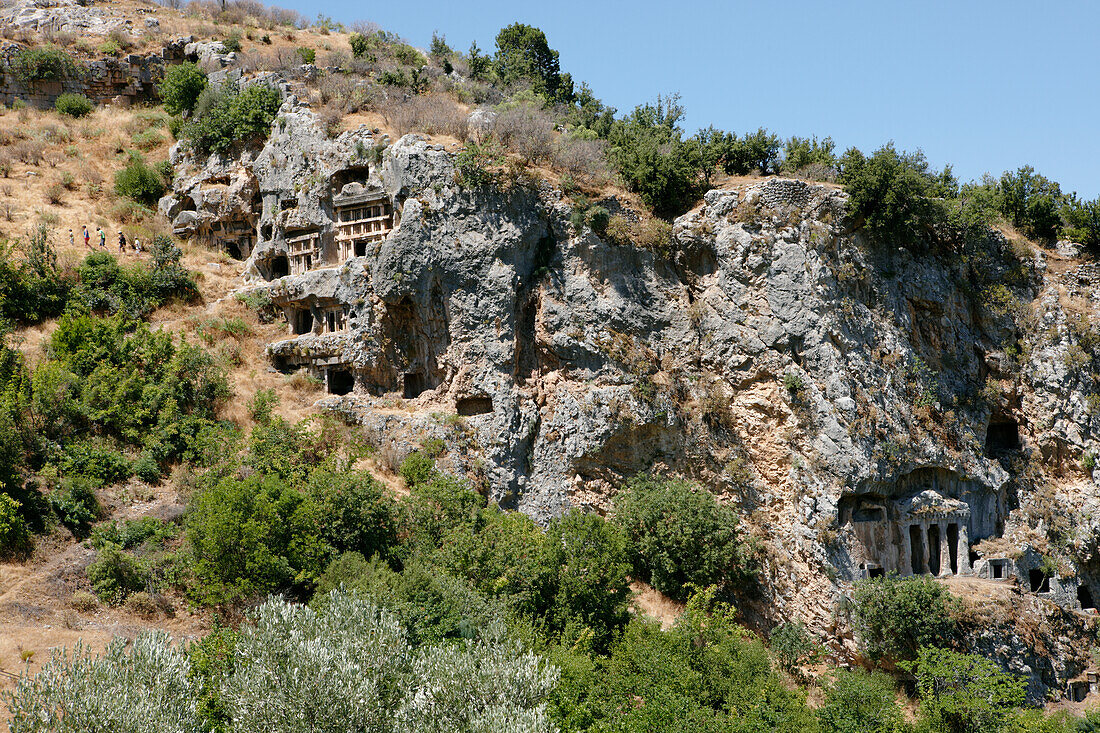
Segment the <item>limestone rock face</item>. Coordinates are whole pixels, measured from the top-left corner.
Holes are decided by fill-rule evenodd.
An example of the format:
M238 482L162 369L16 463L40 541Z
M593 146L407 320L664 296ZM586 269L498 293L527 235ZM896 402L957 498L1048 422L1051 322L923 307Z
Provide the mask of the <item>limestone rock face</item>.
M1017 246L998 233L946 250L869 241L846 216L846 193L830 185L776 178L707 193L702 205L674 221L671 259L570 226L570 204L552 187L523 182L470 188L457 182L453 154L412 134L392 144L363 127L329 139L313 113L289 96L262 151L198 162L176 151L177 182L160 207L181 234L203 236L245 258L245 289L266 294L287 319L287 338L268 347L275 369L309 369L330 391L318 405L362 426L394 464L429 438L444 439L443 467L466 475L495 501L544 521L572 507L607 512L618 484L640 471L657 470L692 477L741 510L765 557L764 593L745 607L764 618L803 620L840 654L856 654L849 624L836 609L855 579L887 572L931 573L951 581L1018 588L1037 603L1062 609L1067 630L1100 592L1096 532L1066 530L1066 504L1100 517L1100 493L1090 474L1100 402L1087 320L1100 306L1100 273L1059 252ZM982 638L1010 666L1036 668L1019 641L1028 637L1007 619ZM1035 694L1079 674L1085 662L1064 649L1034 677Z
M106 35L117 29L140 31L129 27L131 22L121 17L112 17L101 9L96 7L87 7L74 0L17 0L19 1L0 9L0 25L9 25L16 28L43 32L47 31L97 35Z

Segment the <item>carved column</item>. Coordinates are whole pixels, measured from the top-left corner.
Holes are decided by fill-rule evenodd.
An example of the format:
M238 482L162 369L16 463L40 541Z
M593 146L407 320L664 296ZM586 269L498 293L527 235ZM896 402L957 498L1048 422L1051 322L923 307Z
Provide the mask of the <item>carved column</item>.
M950 577L952 573L950 558L950 545L948 535L948 522L942 519L938 524L939 529L940 551L940 568L939 577Z
M958 554L959 575L970 575L973 570L970 563L969 554L969 548L968 531L966 523L960 521L959 525L957 550Z

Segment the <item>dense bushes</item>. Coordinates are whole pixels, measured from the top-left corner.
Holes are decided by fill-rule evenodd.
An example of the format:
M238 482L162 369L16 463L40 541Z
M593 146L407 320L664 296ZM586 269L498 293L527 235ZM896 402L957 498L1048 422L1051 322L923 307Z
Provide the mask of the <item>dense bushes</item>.
M83 117L91 113L94 108L93 104L84 94L65 93L58 96L54 106L56 111L61 114L76 118Z
M738 534L738 517L733 510L721 505L706 491L681 480L639 476L631 481L615 499L615 521L626 531L627 551L635 576L650 583L657 589L675 598L684 599L690 591L690 586L704 587L751 579L752 574L750 554Z
M77 77L82 71L70 55L61 48L50 46L41 48L20 48L11 59L11 68L16 77L25 84L32 85L36 82L47 81L60 81Z
M815 730L814 721L801 693L789 691L772 668L765 647L734 622L731 608L714 603L710 595L696 598L670 631L664 632L653 622L634 620L605 657L590 657L563 650L549 656L562 668L562 682L551 697L551 709L564 732L583 731L783 731L793 733Z
M187 648L172 643L167 634L145 634L131 644L119 640L101 657L91 657L81 647L73 655L54 658L37 674L22 681L12 697L13 729L25 733L74 733L93 730L198 733L219 724L232 733L288 733L304 729L336 733L353 729L398 733L453 730L506 730L522 733L549 733L553 728L541 705L557 680L557 671L532 654L489 632L462 646L412 645L393 615L357 598L335 592L320 599L316 609L271 599L256 610L254 621L230 636L216 630L215 643L198 642Z
M860 580L855 584L853 596L853 622L862 649L872 659L913 660L922 647L951 645L954 640L958 604L947 589L928 576L899 577L894 574L883 577Z
M207 74L196 64L188 62L169 66L159 87L159 93L165 109L169 114L176 115L193 110L200 96L207 86Z
M233 83L224 83L219 85L206 87L199 96L194 108L194 117L180 128L179 134L195 151L203 154L216 153L225 154L236 143L251 144L266 138L281 103L281 97L278 91L262 84L251 84L242 89Z
M115 174L115 192L120 196L131 199L147 206L155 206L167 189L167 184L160 172L148 165L138 153L132 153L128 164Z

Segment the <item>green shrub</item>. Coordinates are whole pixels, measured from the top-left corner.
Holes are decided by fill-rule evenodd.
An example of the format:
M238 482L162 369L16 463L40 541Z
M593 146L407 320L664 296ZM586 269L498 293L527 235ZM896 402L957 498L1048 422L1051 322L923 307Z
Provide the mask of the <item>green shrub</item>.
M132 154L127 166L117 172L115 176L115 191L118 195L148 206L154 206L163 195L167 189L166 183L160 173L146 163L140 155Z
M161 468L151 451L143 451L137 460L134 461L131 467L134 475L140 480L150 484L156 484L160 481L162 474Z
M900 577L892 574L884 577L863 579L855 583L853 594L853 623L861 647L871 660L887 659L900 660L913 660L921 647L950 645L954 640L958 603L945 588L927 576Z
M62 472L67 475L83 477L99 486L110 485L124 480L131 475L130 463L117 451L100 441L85 441L67 444L61 464Z
M203 488L193 497L186 527L186 534L192 558L195 583L189 593L199 603L220 603L267 594L278 590L305 593L311 591L326 562L326 548L319 534L319 515L316 503L275 476L256 474L244 480L226 477Z
M194 63L186 62L179 64L171 65L166 69L164 77L159 86L159 94L165 109L170 115L176 115L193 110L199 97L206 88L208 82L206 72Z
M91 113L94 108L93 104L84 94L65 93L58 96L55 102L55 109L58 113L77 118L85 116Z
M316 50L308 47L299 47L295 51L304 64L313 65L316 60Z
M101 55L116 57L122 53L122 48L118 41L111 39L107 39L96 46L96 51Z
M889 675L878 671L870 673L860 670L851 671L837 670L823 683L824 702L817 711L821 733L897 733L902 730L903 712L898 704L894 681Z
M922 647L912 668L917 679L917 690L921 700L920 709L926 725L935 733L967 733L971 731L1000 731L1015 709L1025 702L1026 680L1005 673L993 662L981 657L933 647Z
M348 39L354 57L359 58L364 56L368 53L369 45L367 38L362 34L357 32L351 34Z
M606 233L611 216L609 211L605 208L601 206L592 206L586 213L586 220L588 225L597 235L602 236Z
M831 137L827 137L819 141L817 137L809 138L801 138L796 136L790 138L784 143L782 167L784 171L794 173L813 165L836 169L838 162L835 152L835 144Z
M674 598L685 599L691 585L702 587L746 580L752 577L749 555L739 536L737 514L731 509L720 504L706 491L685 481L651 476L638 476L626 485L615 498L615 520L626 532L628 557L636 577L652 584L654 588Z
M1005 172L997 185L1002 214L1028 237L1046 241L1053 240L1060 233L1062 225L1060 213L1064 199L1059 184L1036 173L1031 166L1023 166L1015 172Z
M824 649L814 640L801 622L788 622L776 626L769 635L769 645L772 652L786 671L793 673L806 664L816 664L820 659Z
M858 223L864 223L871 233L881 239L895 239L905 245L920 239L935 238L935 228L946 220L946 210L942 199L955 196L956 185L948 167L938 176L931 173L922 153L898 153L891 143L867 157L855 148L849 149L840 160L841 172L838 180L845 185L849 195L848 210Z
M307 491L319 508L321 536L327 544L337 552L356 551L369 558L377 554L385 558L389 557L398 540L398 510L378 481L365 472L336 471L328 468L318 468L310 473Z
M560 651L550 659L562 668L562 680L550 698L549 711L563 731L708 731L766 731L778 733L803 733L816 730L815 720L800 691L790 691L773 670L765 647L734 622L735 612L721 604L712 605L712 594L692 602L669 631L662 631L658 623L635 617L604 658Z
M180 128L179 135L197 152L205 154L214 153L226 154L235 143L251 144L268 137L273 121L281 103L281 97L278 91L262 84L251 84L242 90L234 83L227 83L214 87L208 87L200 94L195 106L194 117Z
M80 69L70 55L61 48L51 46L40 48L21 48L11 59L11 69L19 80L29 86L41 81L60 81L76 77L80 74Z
M228 53L238 53L242 51L241 39L239 35L235 34L223 39L222 43Z
M61 488L52 492L48 498L49 504L61 523L67 527L78 537L86 535L90 526L102 514L102 509L94 492L93 482L81 477L76 477L64 480Z
M5 493L0 493L0 558L22 557L29 553L32 543L29 527L20 513L20 503Z
M624 119L615 121L609 132L609 160L621 176L629 189L638 193L646 204L660 216L673 216L682 213L695 201L699 193L699 163L697 146L682 139L682 130L679 125L684 113L676 95L666 99L658 97L656 104L640 105Z
M96 559L87 567L87 574L95 593L102 601L113 604L119 604L132 593L143 590L147 585L149 579L148 570L141 561L125 552L117 544L106 542L98 552Z
M425 453L419 450L413 450L402 462L400 472L408 488L414 488L430 481L435 475L434 460Z

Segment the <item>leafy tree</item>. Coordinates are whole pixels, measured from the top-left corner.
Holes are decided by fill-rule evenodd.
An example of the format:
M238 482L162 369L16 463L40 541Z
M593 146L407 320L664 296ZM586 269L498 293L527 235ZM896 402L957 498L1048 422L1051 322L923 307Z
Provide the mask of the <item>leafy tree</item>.
M496 52L493 63L496 76L506 85L522 81L531 83L533 91L551 101L571 102L574 96L572 77L560 72L558 52L549 47L545 34L539 28L519 23L515 23L500 30L496 38Z
M118 544L107 542L99 549L96 559L87 568L88 577L96 594L101 600L115 604L120 603L129 595L144 589L148 581L148 571L142 562L125 552Z
M888 675L877 671L869 673L861 670L845 671L834 671L823 685L824 703L816 712L822 733L895 733L903 730L903 713L897 702L894 680Z
M535 588L537 596L536 615L551 634L573 633L585 629L592 635L594 648L602 650L628 618L627 608L630 597L625 538L618 527L595 515L574 511L550 522L539 555L539 574Z
M207 87L208 81L206 72L194 63L187 62L169 66L159 87L159 93L166 111L170 114L174 115L192 111L202 93Z
M271 126L281 104L281 97L278 91L263 84L251 84L242 89L233 83L224 83L216 86L209 86L200 94L195 106L195 116L180 129L180 135L196 152L205 154L214 153L225 154L236 144L252 144L266 138L270 132Z
M491 57L483 54L476 42L472 43L467 55L468 70L470 77L475 80L484 80L491 73L493 65Z
M752 577L749 554L737 534L738 517L732 509L721 505L708 492L683 480L640 475L628 483L615 499L615 522L624 529L627 539L627 554L635 576L652 584L657 590L679 599L686 597L690 584L702 587L736 581L744 582Z
M1001 177L999 184L1000 199L1002 212L1009 221L1031 238L1046 240L1053 240L1060 231L1061 222L1059 211L1063 198L1059 185L1036 173L1031 166L1023 166L1015 172L1005 172Z
M311 590L326 561L326 548L319 534L318 506L307 496L288 486L277 477L256 474L246 479L225 477L201 489L193 500L186 530L196 581L191 594L202 603L221 603L282 590L304 593Z
M640 194L644 202L660 216L674 216L687 209L698 197L698 146L683 140L679 122L685 111L675 95L666 99L659 97L655 104L640 105L629 115L613 124L608 134L609 144L608 157L628 188Z
M936 226L946 220L944 205L935 198L953 194L951 188L953 179L948 168L938 176L932 174L922 153L898 153L891 143L879 149L869 158L855 148L849 149L840 160L841 172L839 179L846 187L849 195L848 208L853 217L863 222L872 234L882 239L896 239L908 244L922 238L934 238Z
M838 162L835 153L835 144L830 136L820 140L815 136L811 139L794 136L788 139L783 146L783 158L782 167L784 171L793 173L812 165L816 165L828 168L835 168Z
M688 730L719 731L816 731L816 722L800 693L789 691L772 668L765 647L734 622L735 611L715 601L712 590L693 598L684 614L669 631L662 631L657 623L635 618L605 656L592 658L560 651L551 659L562 668L562 681L550 700L550 709L563 731L591 731L668 732Z
M1065 221L1064 236L1072 241L1080 243L1094 250L1100 249L1100 197L1091 201L1085 200L1079 200L1075 195L1067 199L1062 209L1062 215Z
M755 132L747 135L740 142L737 158L745 168L757 170L761 176L778 171L779 161L780 140L776 135L769 133L765 128L760 128Z
M863 579L855 583L853 595L853 622L862 648L873 661L885 658L900 660L913 660L921 648L950 645L954 639L958 603L945 588L927 576L898 577L895 573L883 577Z
M365 472L348 470L339 466L324 466L311 471L306 489L319 508L321 537L336 552L358 552L369 558L376 555L386 558L390 556L397 541L399 518L395 505L386 495L382 484Z
M913 666L921 703L920 708L931 733L979 733L999 731L1012 714L1013 709L1023 704L1025 697L1025 683L1023 679L1004 673L992 662L981 657L933 647L922 647Z
M540 707L559 676L535 655L490 632L460 646L410 645L396 616L360 598L334 591L309 608L271 599L260 608L252 625L243 626L234 648L234 669L224 683L224 700L236 733L281 733L305 728L319 733L369 729L382 732L510 730L519 733L548 733L553 729Z

